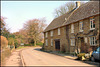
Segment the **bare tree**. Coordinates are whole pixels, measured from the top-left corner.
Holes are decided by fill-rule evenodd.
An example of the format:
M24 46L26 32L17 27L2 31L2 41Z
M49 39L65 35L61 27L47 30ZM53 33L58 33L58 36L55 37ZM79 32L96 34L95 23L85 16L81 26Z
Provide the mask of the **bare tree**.
M75 2L69 2L55 9L54 14L55 19L56 18L72 10L76 7ZM84 4L86 2L80 2L80 5Z
M34 46L36 46L37 41L40 41L38 40L42 37L40 37L42 32L43 32L43 30L45 26L44 21L45 23L45 19L44 18L42 19L34 19L27 21L24 25L24 29L26 32L28 36L29 42L33 40L34 42Z
M55 8L54 14L55 18L60 16L68 12L69 11L70 11L75 7L75 3L73 2L69 2L65 4L56 9Z

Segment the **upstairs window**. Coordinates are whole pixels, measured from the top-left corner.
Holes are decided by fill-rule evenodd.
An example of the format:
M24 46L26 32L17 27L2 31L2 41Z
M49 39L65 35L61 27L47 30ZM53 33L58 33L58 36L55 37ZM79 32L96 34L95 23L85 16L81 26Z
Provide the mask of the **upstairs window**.
M79 31L82 32L83 32L83 24L82 20L79 24Z
M71 46L75 46L75 39L71 39Z
M60 35L60 28L58 28L58 35Z
M47 38L48 37L48 33L47 31L45 37Z
M74 24L71 24L71 33L74 33Z
M90 44L91 46L95 46L96 44L96 37L90 37Z
M94 18L90 18L90 30L96 29L95 28L95 22Z
M51 46L53 46L53 39L51 39Z
M46 46L48 46L48 39L46 39L45 42Z
M53 36L53 31L50 32L51 36Z

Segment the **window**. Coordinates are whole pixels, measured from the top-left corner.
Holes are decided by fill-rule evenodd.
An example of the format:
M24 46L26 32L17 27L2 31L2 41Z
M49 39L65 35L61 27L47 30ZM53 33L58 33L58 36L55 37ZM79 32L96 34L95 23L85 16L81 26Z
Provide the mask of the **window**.
M95 28L95 22L94 18L90 18L90 30L96 29Z
M83 24L82 20L79 24L79 31L82 32L83 32Z
M60 35L60 28L58 28L58 35Z
M96 44L96 37L90 37L90 44L91 46L95 46Z
M51 31L51 36L53 36L53 31Z
M48 45L48 40L46 38L45 43L47 47Z
M74 33L74 24L71 24L71 33Z
M51 46L53 46L53 39L51 39Z
M87 43L87 37L83 38L85 39L85 43Z
M75 39L71 39L71 46L75 46Z
M48 37L48 32L46 32L46 37Z

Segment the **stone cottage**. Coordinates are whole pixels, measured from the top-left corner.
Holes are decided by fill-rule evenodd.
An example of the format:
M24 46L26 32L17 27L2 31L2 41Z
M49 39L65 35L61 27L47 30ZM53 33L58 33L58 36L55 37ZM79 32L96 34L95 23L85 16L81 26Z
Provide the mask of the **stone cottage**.
M94 50L95 50L95 48L99 46L99 39L100 41L99 36L100 36L99 29L99 17L100 13L99 8L99 2L97 1L90 1L92 2L88 2L80 6L80 2L77 2L77 7L71 11L59 17L54 19L48 26L44 31L44 49L47 51L60 51L71 52L69 53L77 51L78 52L88 52L88 49L91 48Z

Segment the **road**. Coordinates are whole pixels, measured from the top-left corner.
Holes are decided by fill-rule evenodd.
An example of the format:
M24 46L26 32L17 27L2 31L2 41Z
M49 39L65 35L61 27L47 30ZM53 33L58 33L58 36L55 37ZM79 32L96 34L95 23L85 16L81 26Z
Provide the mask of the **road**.
M65 58L61 56L59 56L52 54L44 52L37 50L40 48L36 47L34 48L35 47L31 48L28 48L22 51L22 55L25 67L26 66L94 66L86 63L84 63L80 61L73 60L66 58Z

